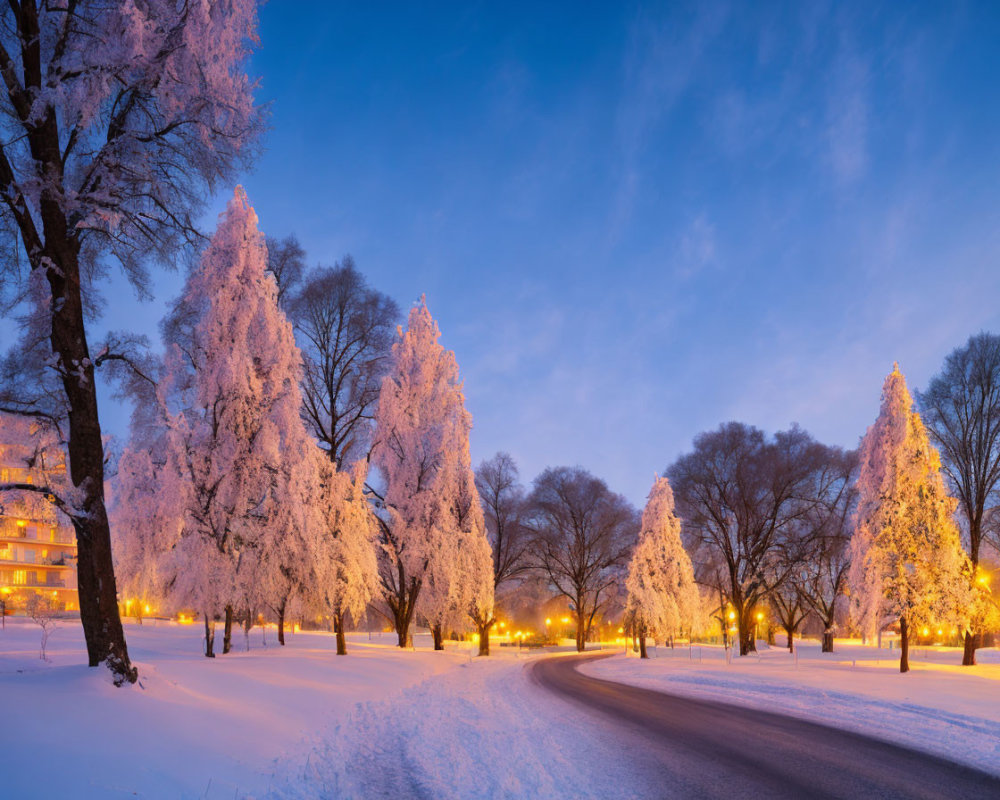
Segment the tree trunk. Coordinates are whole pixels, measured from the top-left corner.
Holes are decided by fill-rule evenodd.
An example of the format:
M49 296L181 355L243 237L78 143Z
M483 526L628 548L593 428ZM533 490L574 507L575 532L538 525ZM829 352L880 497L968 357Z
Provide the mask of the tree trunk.
M645 626L639 626L638 634L640 658L644 659L648 658L646 643L646 633Z
M794 634L794 627L786 625L787 646L790 653L794 653L794 642L793 638Z
M831 628L827 627L823 632L821 652L828 653L834 652L834 634Z
M231 605L226 605L225 610L224 635L223 648L223 654L228 654L231 650L232 627L233 619L233 609Z
M412 645L411 637L409 633L415 607L421 585L419 581L412 579L407 582L404 569L401 562L398 566L398 588L394 591L394 595L389 603L393 615L395 628L397 633L398 646L402 648Z
M442 631L441 625L432 625L433 649L436 651L444 650Z
M741 615L740 620L740 626L738 632L739 640L740 656L745 656L752 652L756 652L756 649L753 632L753 624L747 620L743 620Z
M579 652L584 652L585 648L585 623L583 614L580 611L578 606L577 611L576 651Z
M29 253L35 267L43 269L51 292L51 319L50 342L53 353L57 356L68 407L68 457L69 477L78 494L76 503L79 513L72 518L77 540L77 577L80 617L86 641L89 665L93 667L105 663L112 672L116 686L137 681L137 671L130 662L119 610L104 489L104 453L93 365L88 348L83 312L79 263L79 245L74 237L52 189L43 189L40 205L45 241L42 253ZM36 158L56 170L61 163L57 133L47 136L49 122L56 124L53 117L46 120L45 131L39 125L39 142L32 142L32 149L39 148ZM61 176L54 174L49 179L58 183Z
M334 622L336 634L337 655L347 655L346 640L343 619L343 614L339 611L334 612Z
M205 653L206 657L213 658L215 657L214 648L214 637L215 633L214 626L214 622L210 618L210 614L207 612L204 613L205 635L206 649Z
M284 630L285 614L286 610L287 598L282 600L282 601L278 609L278 641L280 646L285 646Z
M490 641L489 639L492 622L487 622L478 626L479 642L479 656L490 656Z
M905 617L900 619L901 648L900 667L900 672L904 673L909 671L908 654L909 643L908 626Z
M979 634L975 634L970 631L965 631L964 648L962 666L972 666L976 665L976 651L980 642Z

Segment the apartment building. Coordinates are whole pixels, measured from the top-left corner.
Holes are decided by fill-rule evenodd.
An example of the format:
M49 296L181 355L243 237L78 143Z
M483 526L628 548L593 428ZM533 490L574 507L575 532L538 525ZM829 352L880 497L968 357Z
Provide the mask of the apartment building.
M77 574L77 545L73 528L42 495L7 493L0 500L0 598L8 612L24 609L31 594L42 594L53 609L60 611L78 611ZM0 483L23 483L36 484L48 474L65 472L63 459L52 459L55 463L45 471L28 468L27 446L28 423L8 415L0 415Z

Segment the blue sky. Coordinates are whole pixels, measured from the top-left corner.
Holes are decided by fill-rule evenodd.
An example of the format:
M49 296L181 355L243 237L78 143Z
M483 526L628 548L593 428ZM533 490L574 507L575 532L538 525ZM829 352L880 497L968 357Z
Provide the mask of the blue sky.
M514 454L527 481L547 465L578 464L590 469L638 504L642 502L655 474L689 447L694 434L734 418L774 431L796 421L823 441L853 447L876 414L881 381L897 359L913 388L924 386L948 352L977 330L1000 330L1000 6L985 4L601 4L362 4L272 1L261 10L261 46L252 66L273 115L262 158L242 180L267 234L297 234L313 262L330 263L350 252L371 282L407 308L422 292L459 362L474 423L472 450L476 461L502 448ZM180 289L179 275L157 278L158 302L144 305L116 287L106 325L154 331L165 300ZM101 415L110 431L124 435L128 410L107 402Z

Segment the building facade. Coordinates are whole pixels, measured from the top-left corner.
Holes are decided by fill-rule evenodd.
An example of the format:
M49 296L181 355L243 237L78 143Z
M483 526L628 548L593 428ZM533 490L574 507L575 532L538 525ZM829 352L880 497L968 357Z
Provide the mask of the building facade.
M0 500L0 597L7 612L24 610L30 597L37 594L43 596L50 608L56 611L79 611L77 587L77 547L74 529L56 510L55 506L42 495L28 492L6 492ZM28 468L28 464L36 465L39 459L31 454L26 446L27 423L6 415L0 415L0 484L38 484L50 476L60 481L65 472L64 462L60 460L44 469Z

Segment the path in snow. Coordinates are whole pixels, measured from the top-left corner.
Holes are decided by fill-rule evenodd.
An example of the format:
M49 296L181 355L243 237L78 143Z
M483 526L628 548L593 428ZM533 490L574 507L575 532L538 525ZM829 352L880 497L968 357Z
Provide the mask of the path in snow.
M648 774L651 761L658 765L663 796L694 798L780 798L825 797L850 798L993 798L1000 797L1000 778L943 759L850 732L795 718L734 705L676 696L583 675L576 668L593 656L542 660L532 666L532 675L539 684L580 704L645 740L632 756Z
M595 724L595 717L533 683L526 669L537 657L518 660L505 655L473 660L452 672L435 676L385 701L364 703L343 720L313 737L308 765L291 769L270 796L274 798L375 798L453 800L501 798L563 799L661 797L664 792L653 769L646 769L633 758L634 738L614 725Z
M676 695L734 704L785 714L887 740L1000 775L1000 653L996 649L980 650L980 666L960 667L961 649L919 649L912 661L913 671L902 676L898 671L898 653L838 641L836 653L821 654L818 642L797 644L798 659L776 647L726 664L722 648L703 647L650 650L660 657L643 660L619 656L581 665L584 675Z

